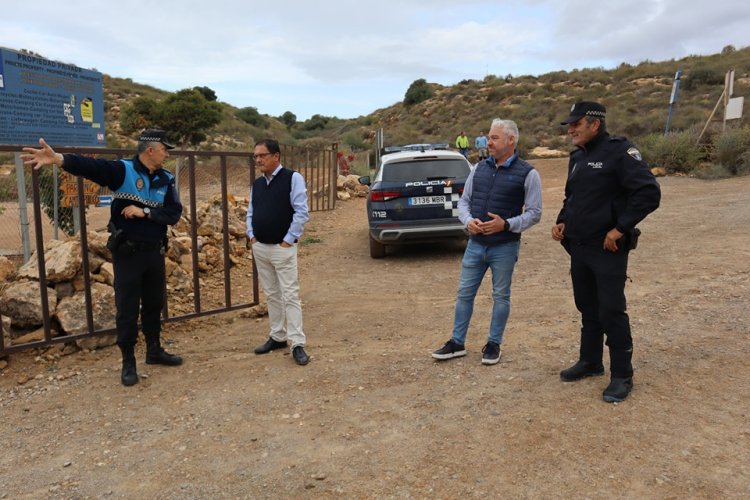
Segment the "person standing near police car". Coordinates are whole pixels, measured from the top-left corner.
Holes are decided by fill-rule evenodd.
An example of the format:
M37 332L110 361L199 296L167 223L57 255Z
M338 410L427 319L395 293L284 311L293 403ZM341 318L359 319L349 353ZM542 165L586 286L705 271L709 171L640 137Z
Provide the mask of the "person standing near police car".
M659 206L661 194L659 185L636 147L624 137L612 136L607 132L605 122L606 107L598 103L583 101L573 105L569 115L561 124L568 126L568 133L575 149L570 156L563 206L552 229L552 239L561 242L570 256L574 300L582 320L579 361L560 373L561 380L567 382L604 374L603 359L604 335L609 349L611 381L602 394L606 402L620 402L627 398L633 387L633 373L632 360L633 346L629 317L626 311L625 285L629 253L637 240L636 225Z
M274 350L286 348L290 341L292 358L299 365L306 365L310 359L305 351L306 337L304 333L297 263L297 243L309 218L305 180L300 173L284 167L280 161L281 152L278 140L264 139L255 143L253 160L263 174L253 182L250 194L250 201L246 216L247 232L259 278L266 295L270 327L269 339L253 351L258 355L266 354Z
M491 156L477 165L468 176L458 206L458 217L471 235L461 262L461 271L455 305L453 331L450 339L444 346L432 353L432 357L442 361L466 355L465 340L473 311L475 297L488 269L492 269L492 294L493 304L487 343L482 350L482 365L494 365L500 361L502 340L509 315L512 275L519 256L521 233L540 221L542 213L541 179L537 170L519 156L517 148L519 133L516 123L510 120L494 119L490 128L488 145Z
M466 135L464 131L461 131L457 137L455 142L455 146L464 157L468 159L469 149L469 139Z
M176 224L180 220L183 208L176 192L173 175L162 166L174 146L168 142L165 131L158 129L143 130L139 137L136 156L129 160L115 160L95 159L73 154L58 154L41 138L41 149L25 148L22 158L36 169L46 165L58 164L70 174L82 176L113 191L109 229L111 233L108 245L113 255L117 342L122 354L121 383L131 387L138 382L135 355L139 310L146 344L146 363L173 366L182 365L182 358L165 351L160 344L161 319L164 297L165 266L164 257L167 226Z
M481 131L479 136L475 137L475 147L478 151L479 155L479 161L485 160L488 156L488 148L487 150L488 143L488 139L484 132L485 131Z

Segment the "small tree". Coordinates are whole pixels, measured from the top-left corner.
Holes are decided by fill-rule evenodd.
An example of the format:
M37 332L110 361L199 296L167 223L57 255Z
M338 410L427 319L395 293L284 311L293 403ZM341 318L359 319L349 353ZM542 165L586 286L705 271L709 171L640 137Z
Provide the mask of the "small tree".
M299 125L304 130L308 131L317 130L323 130L326 126L330 120L330 118L319 114L315 114L310 118Z
M144 97L137 98L128 106L124 108L121 115L120 124L123 132L129 135L133 135L147 128L161 128L166 131L170 139L180 144L197 144L206 139L205 131L221 121L222 109L220 104L214 100L207 100L203 92L212 90L205 87L197 87L190 89L184 89L170 95L160 102Z
M153 127L156 119L158 103L153 99L145 97L138 97L122 110L120 118L120 125L123 133L130 135L137 133L144 129Z
M168 136L180 144L188 144L195 145L206 139L205 131L221 121L221 106L216 101L208 101L200 91L193 89L184 89L170 95L159 104L156 111L156 124L167 132Z
M425 79L417 79L410 85L405 94L404 101L404 105L409 106L422 102L432 97L433 93L432 89Z
M297 122L297 117L294 113L290 111L287 111L281 115L280 120L281 121L286 125L288 129L291 129Z

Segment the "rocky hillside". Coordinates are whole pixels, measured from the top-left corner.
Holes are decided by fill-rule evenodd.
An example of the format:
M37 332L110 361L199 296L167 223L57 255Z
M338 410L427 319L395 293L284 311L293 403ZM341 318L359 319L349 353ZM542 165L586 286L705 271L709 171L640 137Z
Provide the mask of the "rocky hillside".
M359 118L347 120L325 116L325 110L306 121L297 123L289 128L276 117L265 116L265 126L251 126L234 116L239 109L223 102L224 120L211 131L204 147L214 149L246 149L257 137L274 136L285 142L327 144L339 141L341 148L356 151L372 148L375 129L384 127L386 144L421 142L452 142L461 129L472 138L485 129L494 117L510 118L518 122L521 132L521 148L527 152L537 147L567 149L565 131L558 123L573 102L580 100L599 100L609 108L608 117L610 131L637 139L649 133L663 133L666 124L668 104L675 72L682 69L682 82L671 125L672 131L704 126L722 92L725 72L735 68L734 95L750 95L750 47L738 49L728 45L718 54L658 62L644 61L636 65L622 64L614 69L590 68L553 72L538 76L489 75L482 80L465 80L449 87L428 82L430 97L410 105L399 102ZM132 140L119 134L119 112L128 101L140 95L158 98L165 96L167 92L124 79L104 77L107 125L110 146L132 144Z

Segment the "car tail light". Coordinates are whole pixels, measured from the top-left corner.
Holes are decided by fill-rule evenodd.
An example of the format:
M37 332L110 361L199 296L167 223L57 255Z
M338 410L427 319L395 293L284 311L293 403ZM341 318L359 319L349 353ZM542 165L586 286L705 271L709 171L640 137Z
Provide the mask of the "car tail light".
M370 201L377 202L381 202L390 200L396 198L400 196L400 191L370 191Z
M464 191L464 187L462 186L457 189L457 193L460 195L462 195Z

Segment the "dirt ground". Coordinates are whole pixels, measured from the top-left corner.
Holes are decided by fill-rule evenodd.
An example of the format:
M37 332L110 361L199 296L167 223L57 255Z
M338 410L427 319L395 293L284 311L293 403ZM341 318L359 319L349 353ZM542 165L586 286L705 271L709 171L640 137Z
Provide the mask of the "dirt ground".
M436 363L429 354L449 339L462 249L460 243L396 248L382 261L369 258L364 199L339 203L333 212L313 214L300 255L301 282L310 365L296 366L287 352L256 356L251 350L267 338L267 318L252 319L238 312L166 326L168 349L185 357L183 367L145 366L139 345L140 384L128 389L119 384L119 352L114 348L62 356L41 352L13 354L0 374L0 498L642 498L750 498L750 310L747 297L750 285L750 177L706 182L682 177L662 178L663 206L643 223L640 247L631 255L627 295L635 343L635 388L627 402L607 405L600 397L609 376L565 384L557 373L577 359L579 318L573 304L566 253L549 235L562 198L565 161L535 161L542 175L545 212L541 223L524 234L512 292L512 308L499 365L482 366L481 349L486 340L491 303L487 279L478 295L465 358Z

